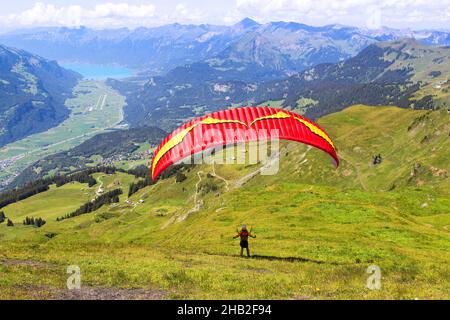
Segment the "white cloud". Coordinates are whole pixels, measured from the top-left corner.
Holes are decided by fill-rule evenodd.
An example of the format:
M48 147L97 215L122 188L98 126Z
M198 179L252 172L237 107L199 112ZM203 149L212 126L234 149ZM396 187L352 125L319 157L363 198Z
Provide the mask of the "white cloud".
M307 0L236 0L236 9L231 11L223 18L229 22L234 16L235 20L248 16L262 22L275 21L275 20L296 21L314 25L323 25L333 23L347 24L363 27L377 28L380 24L395 27L425 28L429 27L450 28L449 10L450 6L450 0L431 1L427 0L325 0L319 1Z
M197 8L192 8L188 7L185 3L180 3L175 6L175 11L174 20L178 22L204 23L208 18L208 14L204 11Z
M39 2L34 4L31 8L18 14L10 14L4 20L7 25L24 26L76 26L85 25L94 27L123 26L139 24L140 25L154 24L155 6L150 4L144 5L130 5L126 3L110 3L98 4L91 8L87 8L77 5L63 6L59 7L54 5Z
M184 15L188 13L186 5L184 3L180 3L176 5L175 9L179 14L183 14Z
M450 0L319 0L230 0L225 2L180 0L153 0L151 4L134 5L127 3L98 3L103 0L92 0L92 6L78 4L62 6L40 2L36 3L25 11L5 16L0 13L0 25L7 28L14 28L26 26L77 26L84 25L97 28L152 26L176 22L198 24L202 23L227 24L233 24L245 17L250 17L260 22L279 21L294 21L317 26L335 23L372 28L377 28L382 25L399 28L411 28L418 29L435 28L450 29Z

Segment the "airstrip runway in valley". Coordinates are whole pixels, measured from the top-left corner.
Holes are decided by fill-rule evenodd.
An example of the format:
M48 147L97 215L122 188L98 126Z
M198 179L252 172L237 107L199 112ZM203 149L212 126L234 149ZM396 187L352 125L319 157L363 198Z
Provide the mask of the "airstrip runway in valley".
M66 101L66 106L70 109L71 113L68 119L56 127L52 128L45 132L38 133L21 140L12 143L5 146L0 149L0 189L10 183L21 171L34 162L48 155L69 149L81 143L89 138L110 128L117 128L123 119L123 108L126 99L117 92L109 87L102 81L82 81L74 88L74 97Z

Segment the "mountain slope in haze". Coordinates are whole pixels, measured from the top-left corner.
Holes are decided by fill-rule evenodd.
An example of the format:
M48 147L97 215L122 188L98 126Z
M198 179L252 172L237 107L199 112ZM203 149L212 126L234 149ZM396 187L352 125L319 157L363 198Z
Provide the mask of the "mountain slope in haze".
M450 45L450 34L442 31L420 31L400 30L384 28L379 30L367 30L341 25L331 25L315 27L293 22L273 22L262 24L247 18L236 24L229 26L203 25L187 25L173 24L150 28L93 30L85 27L75 28L42 28L14 31L0 36L0 43L24 49L54 60L101 64L119 64L142 71L146 70L153 75L162 74L176 67L206 60L208 65L216 69L230 69L234 66L280 72L284 74L301 71L320 63L341 61L355 55L367 45L381 41L389 41L412 37L425 44Z
M366 34L380 41L391 41L398 40L404 38L408 38L415 39L421 43L421 44L446 46L450 44L450 34L448 31L430 30L401 30L385 27L378 30L367 30Z
M360 103L372 105L396 105L407 108L428 109L448 106L448 91L450 72L450 47L420 46L415 40L404 40L370 45L354 57L335 64L325 63L283 79L263 82L236 81L233 76L237 71L224 71L222 75L203 63L198 63L177 68L163 76L150 78L141 89L137 86L130 89L127 81L110 81L110 84L127 96L127 105L125 109L125 120L133 126L138 126L142 123L152 123L169 130L187 118L226 107L251 104L256 105L267 103L267 101L278 101L279 105L296 110L314 119L326 114L342 110L347 106ZM433 91L438 82L440 88Z
M66 184L1 209L16 225L10 228L0 223L1 243L6 278L0 285L4 296L28 296L27 290L17 291L18 283L23 286L40 284L46 286L42 298L61 286L61 277L51 272L42 282L42 270L50 263L65 265L68 259L79 262L93 293L97 287L148 288L149 282L167 298L269 298L402 299L410 298L447 299L449 290L448 275L450 210L449 155L450 118L445 111L408 110L392 107L354 106L318 120L336 142L342 166L335 170L328 156L321 151L293 142L282 143L280 169L276 175L264 176L258 173L259 165L200 165L183 170L186 180L179 183L172 177L140 190L127 199L126 190L135 178L120 172L112 175L94 174L99 184L90 188L83 184ZM107 191L122 187L124 193L119 202L104 206L96 211L59 222L55 219L70 212L94 197L100 185ZM254 259L239 259L239 243L232 240L236 227L246 223L258 236L249 243ZM368 266L374 264L383 270L383 290L369 290L365 288ZM48 222L41 228L20 225L22 220L30 216L43 218ZM371 164L372 154L382 154L383 161L375 166ZM15 261L24 261L28 268L9 267ZM31 244L38 245L41 250L29 250ZM248 284L248 290L242 290L242 281ZM105 275L104 266L110 267Z
M70 61L99 64L118 64L130 67L142 71L146 69L154 73L165 72L177 66L201 60L219 53L229 42L253 26L239 26L235 28L207 25L188 25L173 24L152 28L140 28L133 30L126 29L102 30L95 30L83 27L71 29L67 28L51 28L24 30L0 36L0 42L26 49L44 56L61 61Z
M58 124L68 116L68 110L64 105L64 101L71 96L72 89L81 77L79 74L62 68L56 63L21 50L0 46L0 146L22 138L33 133L40 132Z
M364 35L359 29L350 27L333 25L321 27L315 27L293 22L270 22L248 32L232 43L210 61L213 65L225 68L234 62L249 63L270 68L274 70L282 71L286 74L291 74L321 63L342 61L355 55L364 48L377 41L371 37Z

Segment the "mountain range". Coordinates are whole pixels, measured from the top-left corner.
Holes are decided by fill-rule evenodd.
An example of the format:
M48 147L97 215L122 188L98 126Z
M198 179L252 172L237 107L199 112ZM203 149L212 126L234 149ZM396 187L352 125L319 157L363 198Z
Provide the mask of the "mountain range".
M127 105L125 109L125 120L133 126L148 124L158 125L166 129L172 129L184 119L222 108L243 105L256 105L270 102L295 110L314 119L326 114L341 110L350 105L362 103L372 105L395 105L406 108L429 109L448 106L448 91L450 71L450 47L423 45L412 39L371 44L354 57L338 63L323 63L279 80L255 81L247 81L228 78L227 71L222 72L216 71L205 63L196 63L175 68L164 76L151 77L143 86L133 86L133 81L122 81L110 80L109 83L127 96Z
M292 22L275 22L260 24L248 18L232 26L188 25L175 24L152 28L105 30L94 30L86 28L45 28L17 31L0 36L0 42L9 43L60 60L76 60L80 62L124 64L142 71L139 76L123 80L109 79L107 83L127 97L127 104L124 108L124 121L135 128L152 125L168 131L190 118L223 108L265 104L294 110L313 119L338 111L355 104L390 105L418 109L434 109L449 106L450 49L448 45L448 34L442 31L410 31L387 29L372 31L337 25L314 27ZM0 65L3 71L0 87L2 127L0 133L0 146L55 126L67 117L69 112L64 104L81 75L59 67L57 63L19 49L2 46ZM402 39L406 36L418 39Z
M315 27L293 22L273 22L262 24L248 18L232 26L172 24L153 28L95 30L87 28L41 28L16 31L0 35L0 43L22 49L2 48L1 68L7 72L2 75L1 91L2 105L0 113L4 119L0 134L0 146L33 133L47 129L57 124L69 114L63 103L79 76L72 72L64 70L55 63L40 57L62 61L72 61L87 63L124 65L141 71L136 79L122 81L110 80L110 84L128 96L124 119L133 126L157 122L165 129L170 129L184 119L206 111L237 104L256 103L273 100L293 108L302 107L305 114L314 118L341 109L350 103L388 104L397 103L407 106L407 101L421 85L408 82L414 72L408 65L396 70L390 70L395 63L379 60L389 52L380 41L396 41L405 37L416 37L416 46L427 44L444 46L450 44L449 33L442 31L413 31L384 28L376 31L338 25ZM401 55L389 59L398 60L406 55L409 47L393 49ZM416 100L424 99L417 106L431 107L430 99L427 95ZM406 90L400 89L405 81L409 83ZM360 99L365 93L370 91L370 97ZM397 84L385 85L393 80ZM12 92L21 92L12 97Z
M203 25L189 25L173 24L150 28L93 30L85 27L75 28L41 28L16 31L0 35L0 43L27 50L53 60L101 64L118 64L156 75L165 73L176 67L206 60L208 65L218 70L231 70L256 68L275 72L270 76L274 77L300 71L320 63L341 61L355 55L370 44L382 41L391 41L407 37L414 38L426 44L445 45L450 44L450 33L442 31L415 31L384 28L379 30L369 30L339 25L329 25L321 27L315 27L293 22L273 22L262 24L248 18L232 26Z
M123 138L118 132L97 136L68 151L49 156L34 163L17 176L10 186L19 186L52 173L67 173L75 169L79 170L87 165L91 166L97 164L99 157L106 159L114 154L121 155L131 153L137 148L136 144L154 136L153 145L164 136L164 132L144 127L148 125L171 130L188 119L216 110L244 105L266 105L293 110L310 118L315 119L340 111L352 105L361 104L376 106L392 105L408 109L427 109L431 110L449 107L450 83L450 48L422 45L413 40L401 40L370 45L354 57L335 64L328 63L319 65L281 80L275 80L250 83L230 80L218 80L216 75L206 72L200 68L201 64L176 68L165 76L151 77L142 88L130 81L109 80L110 84L127 96L127 104L125 108L125 121L133 127L132 131L122 131ZM129 134L137 135L138 139L130 139Z

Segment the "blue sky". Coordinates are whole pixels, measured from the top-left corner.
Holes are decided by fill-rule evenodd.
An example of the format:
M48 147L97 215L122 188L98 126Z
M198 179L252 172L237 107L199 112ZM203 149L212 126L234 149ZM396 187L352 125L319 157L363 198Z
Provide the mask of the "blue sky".
M399 28L424 29L450 29L450 0L320 0L232 0L153 0L149 1L135 0L43 0L39 1L21 0L0 2L0 27L4 30L16 28L44 26L68 26L72 27L82 25L97 28L153 26L176 22L181 23L190 23L233 24L245 17L250 17L262 23L272 21L295 21L311 25L342 24L374 29L384 26Z

